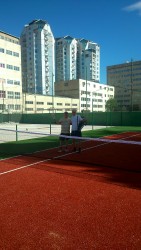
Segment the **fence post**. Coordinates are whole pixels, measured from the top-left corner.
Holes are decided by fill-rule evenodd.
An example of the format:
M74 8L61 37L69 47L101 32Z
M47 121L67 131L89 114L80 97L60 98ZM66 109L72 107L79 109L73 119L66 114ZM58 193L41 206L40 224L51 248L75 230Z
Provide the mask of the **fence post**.
M50 123L50 135L51 133L51 121Z
M18 141L18 134L17 127L17 123L16 125L16 141Z

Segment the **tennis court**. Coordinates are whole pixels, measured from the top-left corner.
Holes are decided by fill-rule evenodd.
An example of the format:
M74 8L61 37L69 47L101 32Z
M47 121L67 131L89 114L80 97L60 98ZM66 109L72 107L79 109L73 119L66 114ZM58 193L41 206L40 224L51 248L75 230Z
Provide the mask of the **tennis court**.
M96 249L100 250L105 249L136 249L141 249L141 214L140 210L141 204L141 160L140 156L141 142L141 129L130 129L130 131L124 131L127 129L103 129L105 130L89 131L85 131L81 143L82 153L73 152L71 142L69 145L69 153L58 153L58 136L46 136L43 132L43 138L36 138L33 144L33 140L4 143L0 144L1 159L0 164L0 201L1 219L0 217L1 230L0 249ZM37 145L43 143L42 148ZM89 138L90 133L93 137ZM26 147L27 150L21 150Z

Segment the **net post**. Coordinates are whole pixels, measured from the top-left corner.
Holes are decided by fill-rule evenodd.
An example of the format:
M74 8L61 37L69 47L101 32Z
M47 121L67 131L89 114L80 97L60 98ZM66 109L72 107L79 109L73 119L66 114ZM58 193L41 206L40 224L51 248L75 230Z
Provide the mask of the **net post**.
M18 136L17 127L17 123L16 125L16 141L18 141Z
M50 135L51 133L51 121L50 123Z

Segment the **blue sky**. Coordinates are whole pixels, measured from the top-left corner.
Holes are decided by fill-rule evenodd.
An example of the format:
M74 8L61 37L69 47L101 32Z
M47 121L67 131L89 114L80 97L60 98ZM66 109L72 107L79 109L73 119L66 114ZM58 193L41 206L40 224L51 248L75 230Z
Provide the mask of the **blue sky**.
M76 38L84 38L90 40L99 44L101 51L101 66L100 83L106 83L106 67L111 65L118 64L133 60L141 60L141 24L140 26L141 18L141 1L131 0L57 0L13 0L15 1L8 0L1 2L0 29L15 36L19 37L24 26L35 19L42 19L47 21L50 25L55 37L59 37L69 35Z

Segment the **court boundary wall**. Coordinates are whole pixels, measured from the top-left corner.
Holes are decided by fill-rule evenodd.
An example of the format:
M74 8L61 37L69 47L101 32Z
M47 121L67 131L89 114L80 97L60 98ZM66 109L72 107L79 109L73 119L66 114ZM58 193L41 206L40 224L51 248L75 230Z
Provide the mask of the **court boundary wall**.
M112 126L141 126L141 112L92 112L88 113L80 113L80 115L85 117L87 120L87 125L93 125ZM2 114L1 112L0 117L0 123L8 122L32 124L54 124L58 122L59 120L63 115L63 113L56 113L54 117L51 113L35 114L21 114L17 113L13 114ZM71 112L70 115L68 116L71 116Z

